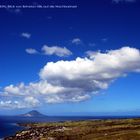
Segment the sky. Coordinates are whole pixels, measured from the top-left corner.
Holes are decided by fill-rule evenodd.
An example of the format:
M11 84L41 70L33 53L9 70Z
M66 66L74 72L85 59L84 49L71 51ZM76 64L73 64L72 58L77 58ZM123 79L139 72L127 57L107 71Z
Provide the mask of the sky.
M136 0L85 0L87 1L79 0L49 0L37 2L33 1L28 1L28 3L24 0L21 1L3 0L0 3L0 115L11 115L23 113L34 109L48 115L115 115L127 115L131 114L136 115L140 115L140 105L139 101L140 97L140 53L139 49L140 31L140 1ZM70 8L13 8L2 8L1 5L9 5L19 5L57 5L74 6Z

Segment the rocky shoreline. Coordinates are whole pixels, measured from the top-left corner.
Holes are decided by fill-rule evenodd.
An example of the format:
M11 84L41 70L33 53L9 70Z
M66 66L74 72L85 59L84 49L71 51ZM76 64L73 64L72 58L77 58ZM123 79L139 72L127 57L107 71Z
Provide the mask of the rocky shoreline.
M8 137L3 140L31 140L29 139L35 140L39 140L43 137L46 137L47 139L48 140L53 140L52 138L48 137L47 138L47 133L49 133L55 131L63 131L67 128L63 127L59 127L60 126L56 127L41 127L37 128L31 127L27 129L29 130L24 130L17 133L16 134L15 136Z
M132 140L132 139L136 140L140 140L140 119L119 119L115 120L105 120L85 121L68 122L50 123L35 123L23 124L19 124L29 129L18 132L15 136L8 137L3 140L112 140L116 139L123 140Z

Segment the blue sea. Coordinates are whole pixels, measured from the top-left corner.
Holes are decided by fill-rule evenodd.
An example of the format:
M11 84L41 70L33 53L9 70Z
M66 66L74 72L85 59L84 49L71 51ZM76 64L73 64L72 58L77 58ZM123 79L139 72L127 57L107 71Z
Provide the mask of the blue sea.
M98 116L94 117L90 116L89 117L87 116L83 116L79 117L79 116L74 117L76 116L71 117L73 116L68 117L64 116L63 118L63 116L55 117L57 116L53 117L41 117L35 118L37 117L32 118L26 117L16 117L4 116L0 116L0 140L1 140L5 137L15 135L13 134L17 134L15 133L24 129L25 129L27 128L18 125L18 123L22 123L39 122L58 122L71 121L88 120L105 119L112 119L129 118L138 118L134 116L133 117L131 116L124 117L120 116Z

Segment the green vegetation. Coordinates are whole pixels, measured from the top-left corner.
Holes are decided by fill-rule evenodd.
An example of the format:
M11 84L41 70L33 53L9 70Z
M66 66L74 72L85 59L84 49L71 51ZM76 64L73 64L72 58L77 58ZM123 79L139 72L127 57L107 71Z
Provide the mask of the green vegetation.
M118 119L114 120L105 120L85 121L80 121L74 122L70 121L68 122L50 123L46 123L22 124L22 125L30 127L28 130L17 133L16 135L12 137L6 138L6 140L140 140L140 119Z

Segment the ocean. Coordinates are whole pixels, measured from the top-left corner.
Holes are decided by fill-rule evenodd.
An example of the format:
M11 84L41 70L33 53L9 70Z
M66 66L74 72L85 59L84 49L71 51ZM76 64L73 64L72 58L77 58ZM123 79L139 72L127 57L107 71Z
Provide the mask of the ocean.
M90 116L72 116L68 117L64 116L52 117L48 116L50 117L35 117L31 118L27 117L15 117L5 116L1 116L0 119L0 140L1 140L5 137L14 135L17 134L15 133L24 129L25 129L27 128L18 125L18 123L22 123L39 122L58 122L71 121L88 120L105 119L112 119L129 118L137 118L137 116L124 116L126 117L122 116L98 116L94 117Z

